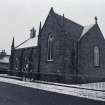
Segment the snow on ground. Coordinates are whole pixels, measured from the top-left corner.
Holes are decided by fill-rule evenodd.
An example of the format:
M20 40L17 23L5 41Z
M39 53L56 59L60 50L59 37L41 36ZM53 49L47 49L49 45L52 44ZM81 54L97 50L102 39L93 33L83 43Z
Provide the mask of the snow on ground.
M104 90L105 92L105 82L100 82L98 83L93 83L83 84L79 84L76 86L83 88L93 89L98 90Z
M0 77L0 81L2 82L18 85L32 88L37 89L48 91L54 92L62 94L70 95L80 97L82 97L94 100L98 100L105 101L105 91L100 91L98 89L98 91L86 89L78 88L77 89L78 85L63 85L62 83L62 87L60 84L54 83L56 84L50 84L52 83L47 84L42 82L43 83L31 82L20 81L18 80L12 79Z
M11 76L7 74L0 74L0 77L9 78L16 79L20 80L21 78L22 77L12 76Z

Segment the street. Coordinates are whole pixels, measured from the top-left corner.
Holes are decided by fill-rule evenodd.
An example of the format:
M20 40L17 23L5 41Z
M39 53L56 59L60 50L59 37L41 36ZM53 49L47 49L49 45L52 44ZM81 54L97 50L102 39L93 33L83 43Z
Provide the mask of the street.
M99 105L105 105L105 102L92 100L87 99L83 98L81 98L73 96L67 95L51 92L46 91L42 90L34 89L30 88L17 85L13 84L6 83L0 82L0 105L94 105L92 104Z

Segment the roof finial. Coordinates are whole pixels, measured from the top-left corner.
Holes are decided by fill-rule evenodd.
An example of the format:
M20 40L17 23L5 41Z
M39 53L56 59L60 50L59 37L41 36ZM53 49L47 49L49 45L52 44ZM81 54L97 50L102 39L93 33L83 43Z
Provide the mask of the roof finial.
M53 10L53 7L51 7L51 10Z
M41 34L42 24L41 26L41 22L40 20L39 31L39 36Z
M50 10L52 12L54 12L54 10L52 6Z
M62 25L64 26L64 15L63 13Z
M95 18L95 22L97 25L97 21L98 19L96 15L95 17L94 20Z
M54 12L53 7L52 6L49 13L49 17L50 16L55 13Z
M11 48L12 49L14 49L14 36L13 38Z

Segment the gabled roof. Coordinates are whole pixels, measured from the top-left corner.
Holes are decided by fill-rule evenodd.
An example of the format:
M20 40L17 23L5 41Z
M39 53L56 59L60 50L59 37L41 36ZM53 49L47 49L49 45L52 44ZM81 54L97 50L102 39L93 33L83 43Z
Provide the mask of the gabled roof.
M87 26L85 26L82 32L80 39L84 36L89 35L86 33L90 32L94 32L95 29L95 32L101 33L97 35L100 35L100 39L101 37L104 41L105 39L100 29L98 24L97 23L96 21L95 24L91 24Z
M72 39L77 40L82 38L95 24L92 24L87 26L83 26L71 20L66 18L66 16L65 18L63 14L63 16L59 15L58 14L54 12L53 8L52 7L47 18L44 24L45 25L48 20L48 19L50 15L51 20L49 19L51 21L56 21L56 23L61 30L63 29L66 35ZM17 49L26 48L33 47L37 46L38 40L38 38L36 37L32 38L30 38L26 40L22 43L16 47L14 48ZM43 27L42 30L44 27L43 25Z
M22 43L16 47L14 48L17 49L26 48L33 47L37 46L37 37L33 37L35 38L30 38L26 40Z
M81 39L92 27L96 24L89 24L91 25L84 26L82 33L80 37Z
M61 27L62 29L62 24L65 25L63 27L65 31L65 33L71 37L73 39L79 39L80 36L82 32L83 28L83 26L75 22L70 20L71 19L68 19L63 16L59 15L53 11L53 8L52 10L51 8L50 13L53 13L55 17L56 21L60 28ZM62 21L63 21L64 22L62 22Z

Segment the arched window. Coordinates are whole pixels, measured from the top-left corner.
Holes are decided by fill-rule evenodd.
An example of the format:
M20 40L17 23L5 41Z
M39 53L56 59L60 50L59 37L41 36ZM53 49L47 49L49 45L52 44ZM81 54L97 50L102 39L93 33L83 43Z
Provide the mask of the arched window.
M94 66L98 67L99 65L99 49L96 45L94 48Z
M29 61L29 72L32 72L34 68L34 64L33 57L33 47L30 52Z
M48 39L48 53L47 60L49 61L53 61L53 36L51 34Z
M28 72L29 68L29 61L28 57L26 57L24 58L24 62L23 66L24 64L23 71L24 72Z
M75 52L73 50L71 54L72 65L74 68L75 62Z
M16 56L15 61L15 68L18 72L19 68L19 60Z

